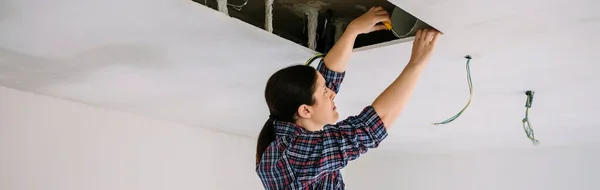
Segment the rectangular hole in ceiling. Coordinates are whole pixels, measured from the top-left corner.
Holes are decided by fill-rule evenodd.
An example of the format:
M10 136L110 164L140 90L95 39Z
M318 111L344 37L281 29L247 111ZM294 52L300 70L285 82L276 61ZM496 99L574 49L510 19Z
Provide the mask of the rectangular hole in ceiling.
M312 0L308 1L304 0L272 0L272 33L286 39L298 44L315 50L321 53L325 53L330 49L341 34L349 22L366 12L370 7L377 6L383 7L394 19L394 29L401 30L398 26L403 25L404 34L398 33L403 38L414 36L414 32L409 32L417 22L417 27L432 27L421 21L416 22L419 19L413 16L386 0ZM219 1L222 5L227 4L227 14L231 17L233 17L259 28L266 30L267 7L266 5L268 0L193 0L193 1L206 6L219 12ZM400 39L390 31L385 30L359 35L355 42L354 48L373 45L394 40ZM402 12L401 19L395 19L397 15L392 15L395 8L397 12ZM310 33L309 29L315 27L316 24L316 31ZM311 11L310 15L317 15L312 17L306 14ZM312 18L313 22L309 22Z

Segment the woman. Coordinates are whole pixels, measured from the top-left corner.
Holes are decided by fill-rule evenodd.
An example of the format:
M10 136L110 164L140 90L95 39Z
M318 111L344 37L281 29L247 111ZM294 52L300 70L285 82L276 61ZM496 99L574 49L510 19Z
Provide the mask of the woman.
M270 115L259 135L256 157L256 170L263 184L266 189L345 189L340 171L348 162L357 158L371 148L375 148L387 137L387 132L401 112L412 94L421 73L428 63L440 32L426 30L418 31L414 40L411 57L409 62L397 79L378 96L371 105L365 107L359 114L336 123L339 116L333 100L339 90L345 74L345 70L357 35L385 29L381 22L390 21L389 14L380 7L375 7L351 22L342 36L318 65L316 71L313 67L302 65L292 66L279 70L270 77L266 85L265 96Z

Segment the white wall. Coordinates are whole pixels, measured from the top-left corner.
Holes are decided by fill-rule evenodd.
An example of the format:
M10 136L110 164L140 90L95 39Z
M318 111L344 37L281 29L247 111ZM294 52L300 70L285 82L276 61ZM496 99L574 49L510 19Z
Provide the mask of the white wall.
M179 190L192 189L263 189L259 179L254 172L254 160L255 140L177 124L94 107L0 87L0 189L6 190L134 190L175 189Z
M349 165L347 169L345 179L348 190L368 189L422 190L582 190L595 190L600 189L600 147L585 147L517 149L470 152L440 155L418 155L400 154L392 155L388 152L374 151L365 155Z

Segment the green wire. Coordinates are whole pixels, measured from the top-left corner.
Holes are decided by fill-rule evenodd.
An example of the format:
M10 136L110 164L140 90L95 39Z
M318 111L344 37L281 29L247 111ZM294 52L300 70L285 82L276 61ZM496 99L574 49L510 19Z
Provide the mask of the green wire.
M470 63L471 57L469 56L464 57L467 58L466 68L467 72L467 80L469 87L470 95L467 103L460 112L459 112L455 115L441 122L437 123L432 123L435 125L446 124L451 122L458 118L467 108L470 105L473 93L473 88L470 71Z
M539 145L539 141L536 139L535 139L533 130L528 118L529 114L529 110L531 106L532 95L528 95L527 97L526 108L525 118L522 121L524 130L527 136L532 142L535 145Z
M322 54L318 54L312 57L308 60L307 61L305 64L305 65L309 66L312 62L318 58L321 58L325 56Z

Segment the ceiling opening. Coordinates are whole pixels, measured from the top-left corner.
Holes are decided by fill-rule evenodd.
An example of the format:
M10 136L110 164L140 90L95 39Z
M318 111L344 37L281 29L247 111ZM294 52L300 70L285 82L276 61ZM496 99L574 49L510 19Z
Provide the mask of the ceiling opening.
M252 25L271 32L276 35L321 53L326 53L333 45L337 39L343 32L349 22L366 12L370 7L377 6L381 6L392 15L394 9L400 9L390 2L386 0L283 0L196 0L193 1L218 11L224 12L230 16L238 19ZM373 45L390 41L414 36L414 32L407 35L398 37L388 30L382 30L367 34L359 35L355 42L354 48ZM402 10L405 18L407 14L410 19L401 21L414 23L407 28L410 29L418 19ZM419 20L422 24L425 22Z

